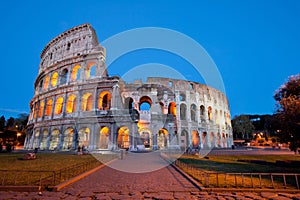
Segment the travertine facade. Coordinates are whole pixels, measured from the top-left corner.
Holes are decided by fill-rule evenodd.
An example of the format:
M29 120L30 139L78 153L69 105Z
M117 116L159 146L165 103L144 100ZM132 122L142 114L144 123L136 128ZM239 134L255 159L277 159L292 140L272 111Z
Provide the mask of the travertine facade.
M233 142L228 101L223 93L206 85L188 81L165 78L148 78L147 82L136 81L130 84L123 81L118 77L109 77L105 63L105 49L100 46L94 30L88 23L73 28L61 34L48 43L42 52L38 76L35 82L35 94L30 103L31 111L28 124L25 148L29 149L36 148L48 150L75 150L79 146L84 146L91 150L114 150L125 148L133 151L172 148L178 149L193 148L232 147Z

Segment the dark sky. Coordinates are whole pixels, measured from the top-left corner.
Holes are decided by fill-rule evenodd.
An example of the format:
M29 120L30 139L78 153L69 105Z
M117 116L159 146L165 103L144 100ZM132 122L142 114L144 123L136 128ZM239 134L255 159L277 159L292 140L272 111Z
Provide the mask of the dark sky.
M88 22L95 28L100 43L118 33L135 28L150 27L160 27L177 31L193 39L203 47L215 63L223 79L231 110L231 116L242 114L258 114L273 113L275 107L273 97L275 90L288 79L288 76L299 73L300 65L300 1L296 0L281 1L277 0L261 1L257 0L233 1L149 1L80 1L75 0L71 1L5 1L1 3L1 29L0 33L1 47L0 51L1 59L1 76L0 115L15 116L23 112L29 112L29 102L33 95L33 84L37 74L40 60L39 56L44 47L49 41L62 32L75 26ZM201 78L194 76L194 72L189 70L190 64L183 59L175 55L164 51L146 50L132 52L123 56L114 63L114 68L109 69L109 73L121 75L130 68L149 63L156 63L168 66L186 75L185 77L194 81L203 82Z

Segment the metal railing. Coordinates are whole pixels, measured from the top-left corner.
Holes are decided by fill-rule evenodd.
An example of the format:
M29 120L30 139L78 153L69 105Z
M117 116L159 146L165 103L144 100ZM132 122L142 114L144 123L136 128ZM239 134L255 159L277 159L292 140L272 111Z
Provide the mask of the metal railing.
M202 184L205 188L244 188L267 189L295 189L299 190L299 182L300 174L288 173L230 173L212 172L208 172L201 170L186 163L177 160L173 163L187 173Z
M0 170L0 186L38 186L45 187L54 186L65 181L70 179L88 170L101 165L101 163L94 161L90 161L81 163L65 168L58 170Z

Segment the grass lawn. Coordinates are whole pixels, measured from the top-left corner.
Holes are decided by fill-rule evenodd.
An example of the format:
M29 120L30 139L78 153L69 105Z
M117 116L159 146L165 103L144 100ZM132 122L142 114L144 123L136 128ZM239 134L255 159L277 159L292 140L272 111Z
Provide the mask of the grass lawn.
M300 155L240 155L236 156L228 155L209 156L208 158L199 158L198 156L184 155L178 159L182 162L199 170L194 170L185 166L179 166L186 172L192 176L206 187L247 188L286 188L295 189L297 185L296 181L297 179L294 173L300 173L300 168L297 166L290 166L286 167L276 166L275 163L278 160L287 160L300 161ZM239 160L259 160L271 162L267 164L257 164L237 161ZM269 173L288 173L292 174L284 177L281 175L272 175ZM251 174L228 174L231 173L267 173L262 175L255 174L249 175ZM286 186L284 186L284 181L286 181ZM300 180L300 176L298 176L298 180Z
M240 162L237 160L262 160L274 163L278 160L296 160L300 161L300 156L298 155L245 155L231 156L227 155L219 156L209 156L209 159L201 158L197 156L191 156L183 155L179 160L185 163L190 164L195 167L203 170L209 172L224 172L222 173L245 172L278 173L300 173L300 168L296 167L281 167L273 165L268 165Z
M100 161L106 162L115 158L115 155L107 154L97 154L97 160L94 156L90 155L65 154L63 153L37 153L37 159L33 160L23 160L24 153L0 153L0 170L18 170L16 171L0 171L0 185L39 185L41 184L45 186L48 185L55 185L71 178L77 175L102 164ZM56 171L54 172L29 172L23 170L46 171ZM90 164L83 164L88 163Z

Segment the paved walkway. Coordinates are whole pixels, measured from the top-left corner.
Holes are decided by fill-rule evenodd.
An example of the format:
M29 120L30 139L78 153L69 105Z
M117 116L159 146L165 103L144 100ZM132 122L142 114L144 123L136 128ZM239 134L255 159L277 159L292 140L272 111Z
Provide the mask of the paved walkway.
M43 191L41 195L38 195L37 192L0 192L0 199L42 199L50 200L65 199L79 199L83 200L92 199L119 199L123 200L130 199L180 199L184 200L195 199L217 199L221 200L252 199L276 199L287 200L289 199L300 200L300 194L273 193L267 192L256 193L254 192L218 192L206 192L200 191L190 182L173 168L166 163L158 154L152 153L139 154L129 153L124 160L119 160L111 164L110 167L105 167L86 177L81 180L70 185L57 192L51 192Z

